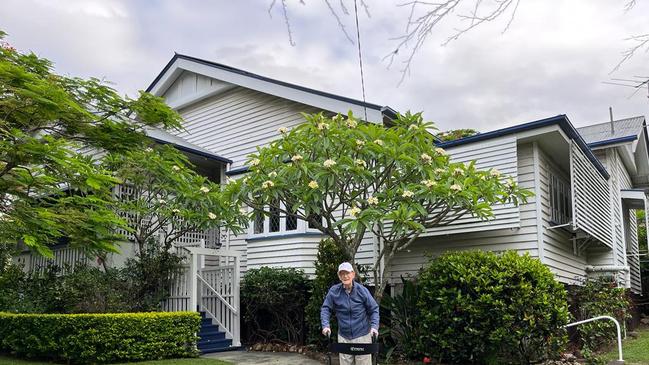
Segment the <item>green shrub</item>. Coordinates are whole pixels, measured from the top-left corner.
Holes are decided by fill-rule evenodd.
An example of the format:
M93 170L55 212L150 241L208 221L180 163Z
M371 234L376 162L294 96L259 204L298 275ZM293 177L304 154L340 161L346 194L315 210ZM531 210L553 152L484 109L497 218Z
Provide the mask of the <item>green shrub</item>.
M18 314L0 313L0 352L10 353L20 357L49 359L71 363L107 363L196 356L196 334L200 325L200 316L193 312L175 312L171 313L80 314Z
M382 327L386 333L382 336L383 340L389 342L390 349L387 356L396 353L408 359L421 359L422 355L418 347L419 342L426 334L421 325L422 318L421 312L417 306L420 296L420 289L415 281L402 278L403 287L401 292L392 296L384 296L381 302L381 306L383 310L381 317Z
M421 312L423 333L418 349L422 354L454 363L522 363L527 364L557 355L565 341L565 331L560 327L567 323L568 315L565 288L556 281L548 268L528 255L520 256L515 252L506 252L501 255L477 251L449 253L433 260L422 272L419 278L420 293L418 307Z
M248 270L241 282L241 303L245 311L243 317L248 330L248 342L261 341L267 342L278 341L299 344L304 343L304 309L306 304L309 284L305 275L302 271L291 268L275 268L264 267Z
M336 272L339 264L349 260L349 256L342 250L330 239L325 239L320 242L318 248L317 258L314 263L315 267L315 277L312 283L312 289L306 309L306 317L308 337L308 343L315 345L322 350L327 346L327 339L321 334L321 329L320 311L326 295L330 287L340 282ZM337 333L337 323L334 313L330 321L332 333Z
M127 260L126 265L121 271L125 281L127 282L128 290L125 294L125 298L129 305L130 310L135 312L144 311L156 311L160 310L162 301L169 296L169 291L175 275L182 270L182 257L173 253L166 251L162 251L154 245L149 245L146 250L138 253L136 258Z
M622 327L631 317L630 310L631 303L624 288L617 287L614 279L609 277L585 280L582 285L573 287L571 291L571 308L577 320L583 320L603 315L611 316L617 319ZM603 320L583 324L576 327L580 340L582 352L586 358L594 358L594 353L613 343L617 337L615 324L611 321Z
M39 271L25 273L18 265L8 265L0 274L0 311L23 313L102 313L156 311L161 310L161 303L168 295L168 290L174 273L180 269L180 258L176 255L164 253L160 254L142 255L137 259L129 259L126 266L120 269L112 268L103 269L88 265L77 265L73 268L66 267L65 270L55 265L48 266Z

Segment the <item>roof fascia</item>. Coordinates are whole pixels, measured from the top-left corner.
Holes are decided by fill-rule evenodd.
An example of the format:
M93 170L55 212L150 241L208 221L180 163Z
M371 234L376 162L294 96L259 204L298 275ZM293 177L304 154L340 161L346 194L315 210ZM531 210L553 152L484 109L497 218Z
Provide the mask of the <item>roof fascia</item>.
M218 161L225 164L230 164L234 161L217 155L205 153L205 152L188 147L177 144L152 137L148 137L157 143L164 145L170 144L175 148L181 151L193 154L199 156L204 157L208 159Z
M607 146L619 144L625 144L629 142L632 142L638 139L638 135L630 135L632 136L628 136L622 137L606 140L590 143L589 142L588 147L592 149Z
M581 136L570 122L566 115L557 115L557 116L526 123L493 131L479 134L469 137L447 142L437 144L438 147L447 148L465 144L472 143L522 132L555 124L558 124L562 131L572 140L576 143L599 172L601 176L608 180L610 176L603 165L594 155L592 151L585 142Z

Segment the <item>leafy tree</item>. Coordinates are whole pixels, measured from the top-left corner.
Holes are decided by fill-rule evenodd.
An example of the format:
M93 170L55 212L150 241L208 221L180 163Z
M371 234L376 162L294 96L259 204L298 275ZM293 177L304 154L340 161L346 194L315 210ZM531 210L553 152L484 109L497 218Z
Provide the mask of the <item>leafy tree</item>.
M264 214L279 210L282 214L304 220L328 236L353 260L365 234L372 233L380 240L380 251L373 266L374 281L377 286L375 296L379 301L386 285L391 259L399 252L404 250L429 228L450 224L460 218L468 215L482 219L493 218L492 204L523 201L533 193L519 188L512 179L505 179L497 170L483 171L476 169L475 163L453 163L443 149L435 147L434 138L427 130L434 126L423 121L421 114L399 115L390 127L358 121L351 113L346 119L340 115L329 117L321 114L304 115L307 122L289 131L280 127L281 138L249 157L250 173L230 186L236 197ZM386 269L380 271L380 263Z
M247 218L229 198L223 194L219 185L196 173L185 155L170 146L164 145L126 152L110 154L103 159L103 165L106 170L114 171L114 175L124 182L125 186L113 204L113 209L125 218L125 224L131 238L136 244L135 258L129 260L125 271L134 295L132 301L138 310L157 310L161 300L165 299L175 274L181 269L182 256L171 250L175 243L188 232L200 232L220 227L239 233Z
M454 130L444 131L436 134L436 137L440 140L445 142L447 141L451 141L472 136L478 134L479 132L473 129L456 129Z
M114 209L126 218L126 224L141 254L146 251L148 245L155 245L158 250L168 252L179 238L188 233L222 227L238 232L246 222L246 217L235 203L222 193L220 185L196 173L187 158L171 146L163 146L108 155L104 158L103 166L127 185L128 189L113 203Z
M142 92L137 99L123 98L100 80L61 76L53 72L52 63L33 54L22 54L4 42L0 42L0 241L5 250L18 240L42 255L52 255L48 245L65 237L70 243L91 251L115 250L113 244L118 237L114 228L123 222L110 210L111 188L120 181L96 162L96 155L107 152L121 152L140 147L147 138L141 131L143 126L179 127L181 118L160 99ZM0 40L6 34L0 31Z

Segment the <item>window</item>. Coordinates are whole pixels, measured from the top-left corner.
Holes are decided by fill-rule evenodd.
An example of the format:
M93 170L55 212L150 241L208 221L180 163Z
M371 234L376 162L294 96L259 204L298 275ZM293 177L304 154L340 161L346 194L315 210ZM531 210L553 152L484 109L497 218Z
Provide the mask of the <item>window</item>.
M265 219L264 215L260 212L256 211L254 215L253 233L256 234L262 234L264 231L264 223Z
M284 214L279 201L274 201L268 208L268 214L264 215L261 211L254 214L253 227L249 234L254 235L266 235L281 234L297 232L300 228L304 232L304 226L300 224L296 216Z
M549 177L550 209L551 221L556 224L566 224L570 222L572 218L572 200L570 186L565 180L550 172Z

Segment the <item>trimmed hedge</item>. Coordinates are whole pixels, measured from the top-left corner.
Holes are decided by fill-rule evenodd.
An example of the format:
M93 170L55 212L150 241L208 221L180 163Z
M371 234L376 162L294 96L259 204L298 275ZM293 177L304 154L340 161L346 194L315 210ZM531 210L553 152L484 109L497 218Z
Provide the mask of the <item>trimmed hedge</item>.
M148 313L98 314L22 314L0 313L0 351L22 357L48 359L76 363L107 363L197 356L196 344L198 331L200 326L200 316L194 312L177 312L169 313L153 312Z
M525 364L536 363L559 355L566 340L565 330L560 327L568 322L568 309L565 289L554 277L551 271L538 260L527 255L519 256L514 250L498 254L490 252L469 251L448 253L433 260L423 271L418 279L419 295L417 306L421 314L420 324L425 334L420 340L418 349L423 355L457 364L501 364L512 363Z

